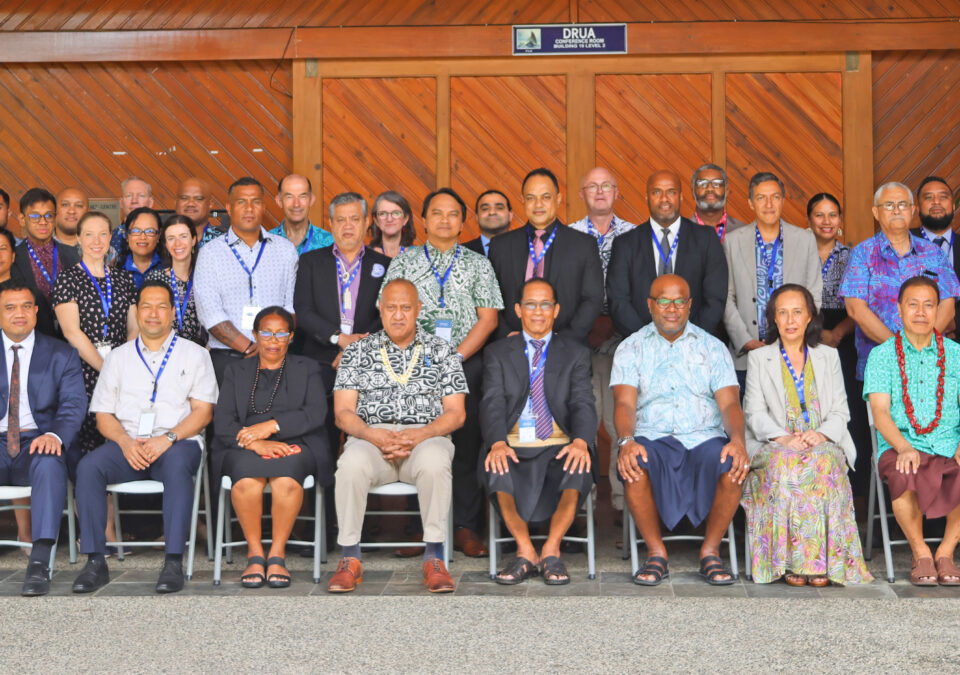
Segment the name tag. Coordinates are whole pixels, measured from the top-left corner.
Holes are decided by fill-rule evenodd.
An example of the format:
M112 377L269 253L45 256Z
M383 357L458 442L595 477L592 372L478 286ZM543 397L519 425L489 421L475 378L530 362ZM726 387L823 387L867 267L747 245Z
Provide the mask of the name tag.
M340 324L340 333L347 335L351 335L353 332L353 321L342 320Z
M440 338L448 342L452 341L452 319L446 318L441 318L436 320L435 329L435 335Z
M253 331L254 329L254 320L261 309L259 306L249 305L245 305L242 310L242 315L241 326L242 330Z
M139 438L147 438L151 437L155 426L156 412L150 408L141 412L138 423L137 436Z
M97 342L95 345L96 349L99 354L103 359L112 351L112 347L109 343L105 342Z
M534 443L537 441L536 432L536 417L532 415L523 415L518 422L518 435L520 443Z

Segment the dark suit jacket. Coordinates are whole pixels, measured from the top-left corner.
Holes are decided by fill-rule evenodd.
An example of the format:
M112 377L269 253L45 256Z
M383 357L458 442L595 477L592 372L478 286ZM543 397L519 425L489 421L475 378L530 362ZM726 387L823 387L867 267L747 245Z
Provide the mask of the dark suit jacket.
M554 333L548 348L544 377L544 389L551 414L559 427L572 439L580 438L586 442L593 453L598 423L591 383L591 351L586 347L573 339ZM489 344L484 351L484 368L483 395L480 405L480 418L485 452L497 441L506 441L507 435L519 419L529 394L529 366L524 350L524 336L520 334Z
M463 246L469 249L482 255L486 256L486 252L484 249L481 238L478 237L465 243Z
M557 221L549 227L558 227L555 238L544 259L544 278L553 285L561 309L554 325L555 331L585 344L589 332L602 309L603 297L603 273L596 241L592 236L571 229ZM500 313L500 319L496 334L497 338L504 338L511 332L521 330L521 323L514 310L524 280L529 253L528 224L521 228L497 236L490 243L489 258L499 281L505 307Z
M681 218L674 268L674 272L685 279L690 287L692 301L690 321L716 336L722 324L727 295L728 281L728 268L722 246L713 228L700 226L685 218ZM651 224L649 220L615 239L607 272L607 295L612 319L618 332L624 336L630 336L652 320L647 304L650 288L657 275Z
M79 356L76 349L65 343L35 331L35 342L28 375L28 398L34 419L41 434L51 432L59 436L63 444L63 456L76 437L87 412L88 403ZM9 401L9 386L6 367L6 350L0 345L0 417L6 415Z
M24 241L15 248L15 258L11 273L11 277L24 283L32 289L37 300L38 309L37 322L37 330L41 333L63 340L62 332L55 326L55 316L52 306L39 291L32 267L29 252ZM80 256L74 247L56 242L58 261L58 273L80 262Z
M297 322L297 329L305 333L304 354L328 366L337 356L340 348L330 343L329 338L340 330L340 310L339 306L336 262L332 247L323 247L300 256L294 295L294 306ZM364 253L359 274L359 287L355 303L355 310L354 333L375 332L382 327L380 316L376 305L380 288L391 259L367 247ZM374 270L379 276L374 277Z
M951 263L955 272L960 276L960 235L954 233L954 244L952 248L952 258ZM912 234L918 237L924 238L921 226L910 230Z
M320 365L312 359L288 353L282 380L269 416L277 421L281 431L269 439L300 445L303 451L312 453L316 462L318 481L327 486L333 482L333 470L325 422L327 411L326 393L322 383ZM220 475L225 453L240 451L235 438L241 428L248 425L250 398L260 359L254 357L233 362L227 367L214 415L215 436L211 459L216 475Z

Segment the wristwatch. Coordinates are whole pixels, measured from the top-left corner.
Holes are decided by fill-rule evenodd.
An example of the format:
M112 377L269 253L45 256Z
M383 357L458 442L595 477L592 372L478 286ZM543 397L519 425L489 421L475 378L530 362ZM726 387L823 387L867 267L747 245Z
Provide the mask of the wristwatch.
M620 449L629 442L635 439L631 436L618 437L617 444Z
M338 344L341 334L342 333L338 332L334 334L329 338L331 344L336 345Z
M175 432L171 431L168 431L165 435L166 439L172 444L177 442L178 438L178 436Z

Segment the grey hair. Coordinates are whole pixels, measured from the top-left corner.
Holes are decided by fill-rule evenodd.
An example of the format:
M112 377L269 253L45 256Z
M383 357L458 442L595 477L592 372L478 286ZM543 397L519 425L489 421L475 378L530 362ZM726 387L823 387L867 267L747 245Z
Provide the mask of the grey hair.
M152 188L150 184L146 181L138 177L134 176L130 176L121 182L121 196L125 191L128 184L133 181L142 182L146 185L147 191L148 196L152 196Z
M361 195L355 192L345 192L337 195L330 201L329 208L329 216L331 221L333 221L336 207L339 206L354 203L360 203L364 220L367 216L367 203Z
M725 185L728 183L728 177L726 171L721 167L712 163L706 163L697 168L692 174L691 187L694 194L696 194L696 182L701 172L708 170L720 172Z
M909 188L902 183L894 181L890 181L879 186L874 194L873 203L874 206L879 206L881 194L888 189L896 189L898 188L904 190L907 194L911 205L915 205L913 194Z

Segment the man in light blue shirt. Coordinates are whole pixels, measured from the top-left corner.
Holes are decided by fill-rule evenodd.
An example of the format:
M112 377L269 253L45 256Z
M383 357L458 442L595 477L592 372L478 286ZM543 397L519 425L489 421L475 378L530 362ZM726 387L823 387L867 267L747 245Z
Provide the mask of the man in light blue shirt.
M618 469L625 486L626 503L648 548L649 559L634 577L635 584L655 586L668 576L667 555L660 529L660 518L671 531L685 515L695 527L706 519L706 532L700 551L700 573L710 585L729 585L735 581L718 556L721 539L738 507L744 479L749 469L744 432L744 417L739 401L739 388L732 360L723 343L689 321L691 301L689 287L682 277L668 273L657 278L651 286L648 307L653 321L623 341L615 354L610 381L614 393L619 452Z
M288 240L296 246L297 254L302 255L307 252L332 245L334 241L332 234L324 229L312 225L309 220L309 211L316 201L310 180L303 175L291 174L281 179L278 186L276 202L283 212L284 218L280 225L273 233Z

